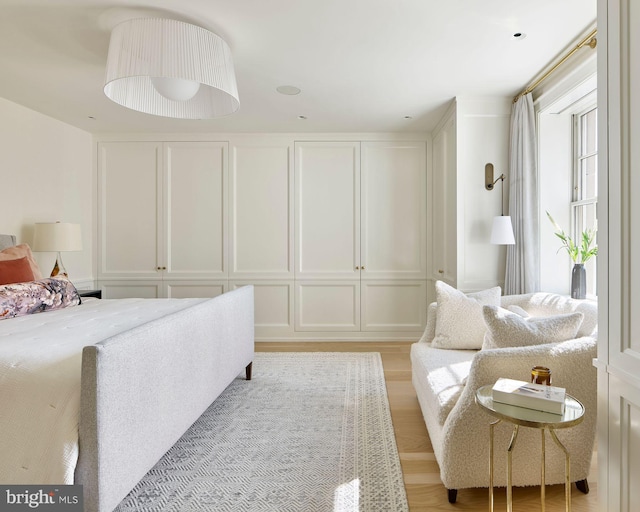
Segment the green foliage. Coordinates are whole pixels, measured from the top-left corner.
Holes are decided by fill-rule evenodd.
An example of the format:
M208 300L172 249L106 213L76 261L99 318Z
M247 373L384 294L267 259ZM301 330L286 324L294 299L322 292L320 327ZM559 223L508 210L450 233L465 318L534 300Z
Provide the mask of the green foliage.
M595 227L591 229L582 231L580 243L576 244L572 238L564 232L547 210L547 215L556 230L555 235L562 241L562 246L559 250L565 248L574 263L586 263L592 257L597 255L598 249L597 245L595 241L597 231Z

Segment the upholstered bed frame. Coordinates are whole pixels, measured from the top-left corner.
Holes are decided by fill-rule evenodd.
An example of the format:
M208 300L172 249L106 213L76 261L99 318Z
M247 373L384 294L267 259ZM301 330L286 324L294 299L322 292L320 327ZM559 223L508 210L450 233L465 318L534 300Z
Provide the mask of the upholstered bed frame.
M0 250L13 246L16 244L16 238L14 235L10 235L0 234Z
M85 512L108 512L114 509L133 487L238 375L244 370L249 379L254 350L254 318L253 287L247 286L212 299L203 301L183 310L138 326L83 349L82 362L79 431L79 457L75 472L75 483L83 485ZM15 237L0 234L0 250L16 243Z

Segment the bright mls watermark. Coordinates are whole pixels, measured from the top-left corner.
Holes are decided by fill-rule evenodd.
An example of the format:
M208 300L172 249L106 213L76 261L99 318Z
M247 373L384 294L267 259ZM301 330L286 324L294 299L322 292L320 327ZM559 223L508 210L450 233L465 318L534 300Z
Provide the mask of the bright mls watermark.
M83 512L83 490L81 485L0 485L0 512L44 511L49 512Z

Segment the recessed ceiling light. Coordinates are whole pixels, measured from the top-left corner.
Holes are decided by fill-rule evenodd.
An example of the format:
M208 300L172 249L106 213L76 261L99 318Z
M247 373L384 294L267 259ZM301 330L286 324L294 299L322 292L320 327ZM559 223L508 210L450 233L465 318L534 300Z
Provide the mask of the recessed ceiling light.
M517 40L521 40L526 38L526 34L522 32L517 32L512 35L512 39Z
M301 91L300 89L294 86L287 85L283 85L276 88L277 92L278 92L285 95L296 95L300 93Z
M88 116L89 119L95 120L96 118L93 116Z
M409 115L405 115L404 118L405 119L409 120L412 119L413 119L413 117Z
M307 118L307 116L301 115L300 116L299 114L298 119L302 120L306 120Z

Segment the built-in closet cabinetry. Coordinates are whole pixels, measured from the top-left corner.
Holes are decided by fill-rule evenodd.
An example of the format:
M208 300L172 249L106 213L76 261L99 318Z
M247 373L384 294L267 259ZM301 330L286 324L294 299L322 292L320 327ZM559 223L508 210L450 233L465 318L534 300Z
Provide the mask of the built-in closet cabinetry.
M230 225L229 262L229 288L233 289L250 284L254 286L256 339L288 339L295 335L293 304L294 291L293 192L293 140L270 137L266 139L250 137L231 143L230 199L229 220Z
M424 327L426 306L426 161L424 142L295 142L295 232L296 248L295 271L295 327L297 331L419 331Z
M457 267L456 248L457 239L456 190L457 171L456 160L456 123L454 113L450 112L440 124L433 138L433 174L432 203L433 207L432 226L433 241L432 248L432 277L456 286Z
M507 177L504 188L505 209L508 201L508 150L511 98L475 97L457 97L432 133L433 161L430 192L431 232L432 237L428 292L428 301L435 301L435 280L442 280L467 293L503 284L506 247L489 244L493 217L501 214L502 187L499 181L491 192L485 189L485 164L492 163L495 169L494 179L504 173Z
M228 170L228 142L105 142L98 144L98 278L105 298L140 297L211 297L227 291L227 216L226 186Z
M410 141L309 141L280 136L247 136L216 142L98 142L98 278L105 297L209 297L250 284L254 286L256 339L418 339L426 322L427 248L427 187L426 140Z

